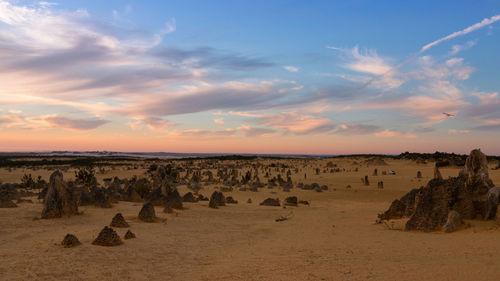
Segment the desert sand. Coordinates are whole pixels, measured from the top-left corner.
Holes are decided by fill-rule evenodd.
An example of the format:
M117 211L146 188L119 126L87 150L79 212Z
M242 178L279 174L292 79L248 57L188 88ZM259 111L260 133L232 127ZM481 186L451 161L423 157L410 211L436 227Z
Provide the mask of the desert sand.
M397 221L390 224L376 224L377 215L387 209L393 200L399 198L412 189L426 184L433 176L434 163L418 164L414 161L386 159L387 166L353 164L354 160L362 163L362 158L337 158L320 160L308 160L307 169L292 175L293 182L316 183L329 186L322 192L292 188L290 192L284 192L279 188L259 188L258 192L234 190L223 194L234 198L240 202L213 209L208 207L208 201L184 204L184 209L165 214L162 207L155 207L158 223L146 223L136 219L143 203L119 201L110 208L83 206L79 208L80 215L55 219L39 219L43 204L36 196L30 198L34 203L18 203L18 208L0 208L0 280L498 280L500 273L500 223L493 221L470 220L470 226L453 233L404 231ZM114 229L122 237L129 228L137 237L115 247L96 246L91 244L103 227L109 225L115 213L122 213L130 227ZM24 169L0 169L0 179L4 182L19 182L24 173L40 175L46 180L53 171ZM259 206L260 202L269 197L282 200L291 195L310 202L310 206L286 207ZM120 167L96 174L98 181L115 176L122 178L145 174L145 168L127 170ZM83 245L72 248L63 248L60 244L67 233L75 234ZM314 174L314 169L319 167L323 170L330 161L346 172ZM221 184L203 185L200 193L209 197ZM440 169L444 178L457 175L460 169L444 167ZM500 170L489 170L490 177L495 184L500 184ZM251 160L262 162L303 163L305 160ZM74 169L69 169L63 173L66 181L74 177ZM359 178L369 175L371 184L365 187ZM178 188L181 196L190 190L181 184ZM382 175L382 171L396 170L396 175ZM384 189L377 189L377 181L384 181ZM275 222L281 216L289 217L287 221ZM422 172L422 179L416 179L417 170ZM374 168L378 168L378 176L372 176ZM249 197L253 203L246 203Z

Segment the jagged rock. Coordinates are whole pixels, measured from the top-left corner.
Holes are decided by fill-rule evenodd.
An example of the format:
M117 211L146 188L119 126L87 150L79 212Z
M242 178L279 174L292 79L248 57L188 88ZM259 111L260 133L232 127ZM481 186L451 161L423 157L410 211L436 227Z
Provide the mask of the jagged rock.
M489 183L487 178L481 175L481 169L471 169L479 165L468 164L467 173L461 173L458 177L454 177L444 180L437 177L433 179L425 186L411 191L400 199L393 202L389 210L379 216L380 220L385 220L405 217L409 218L405 226L405 230L415 230L432 231L439 230L446 222L450 211L456 211L462 219L473 219L479 216L484 218L486 211L484 201L489 188ZM477 163L485 164L484 161L474 160L474 158L481 159L478 153L473 151L466 161L466 163ZM470 171L477 171L471 174Z
M63 180L63 174L57 169L50 177L49 186L45 198L44 202L44 206L41 217L42 219L59 218L65 215L69 216L78 214L78 195L75 189L69 188Z
M238 201L233 198L234 197L229 196L227 197L226 198L226 203L229 204L238 204Z
M298 202L298 200L296 196L290 196L285 199L285 205L290 206L297 206Z
M111 228L107 226L105 226L101 231L98 236L92 243L93 245L106 246L117 246L123 244L122 240L120 238L116 232Z
M491 220L496 219L497 215L497 211L500 197L500 187L493 187L488 190L488 192L486 198L486 214L484 219L487 220Z
M422 178L422 174L421 171L417 171L417 178Z
M218 206L225 206L226 200L222 192L214 191L211 196L210 199L209 203L209 207L214 208L218 208Z
M252 203L252 199L250 198L248 198L247 201L248 204L251 204Z
M62 247L67 248L75 247L79 245L81 245L81 243L75 235L71 234L66 234L66 235L62 241L61 243Z
M280 203L279 198L274 199L272 198L268 198L266 199L262 202L259 204L262 206L280 206Z
M155 222L156 220L156 216L154 206L151 202L148 202L144 204L139 213L138 217L141 221L148 222Z
M193 193L189 192L187 193L183 196L183 202L187 202L194 203L199 201L194 197Z
M474 149L467 158L465 163L464 172L467 176L467 184L471 185L478 184L485 185L489 187L493 187L493 183L489 178L487 160L485 155L478 149Z
M120 227L118 228L125 227L129 227L129 225L126 221L121 213L117 213L113 218L110 224L111 227Z
M448 233L456 231L460 226L462 224L462 220L459 213L453 210L449 212L447 220L445 224L443 225L442 230L444 232Z
M201 201L209 201L209 198L206 197L201 194L198 195L198 200Z
M132 233L129 229L124 236L124 239L131 239L136 238L136 236L133 232Z
M378 172L377 168L375 168L372 175L374 176L378 176Z

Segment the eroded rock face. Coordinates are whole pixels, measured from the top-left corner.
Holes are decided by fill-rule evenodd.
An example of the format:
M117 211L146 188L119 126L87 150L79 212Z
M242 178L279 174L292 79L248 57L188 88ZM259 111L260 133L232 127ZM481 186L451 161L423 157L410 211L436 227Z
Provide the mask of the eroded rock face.
M462 220L459 213L453 210L449 212L447 220L445 224L443 225L442 230L443 232L447 232L448 233L456 231L461 226L462 222Z
M443 180L437 168L435 170L435 178L430 181L427 186L412 190L399 200L395 200L387 211L378 217L382 220L386 220L402 218L409 218L405 226L405 230L414 230L433 231L441 229L448 221L449 214L452 210L457 213L461 219L474 219L480 217L484 217L486 212L485 207L486 194L489 188L491 182L484 171L484 167L487 167L484 155L478 150L474 150L466 160L468 167L465 172L456 177ZM446 227L447 230L454 228L451 225Z
M493 187L493 184L489 178L487 162L486 156L478 149L474 149L467 158L465 163L464 172L467 176L467 184L471 185L476 184L485 185L489 187Z
M486 209L485 220L491 220L496 219L497 215L498 205L500 198L500 187L493 187L489 189L489 190L486 197Z
M58 169L50 176L50 180L49 185L46 196L45 195L44 206L41 217L42 219L59 218L65 215L69 216L78 214L78 202L79 196L74 188L69 188L63 180L63 175Z

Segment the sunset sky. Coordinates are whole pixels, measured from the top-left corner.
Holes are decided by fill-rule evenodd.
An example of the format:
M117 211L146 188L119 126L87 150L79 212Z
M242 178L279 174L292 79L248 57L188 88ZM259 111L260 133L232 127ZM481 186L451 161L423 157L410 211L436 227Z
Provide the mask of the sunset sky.
M500 154L500 1L254 1L85 1L81 0L53 2L0 0L0 151L88 150L189 152L330 154L424 152L442 151L464 153L480 147L486 154ZM448 118L443 112L455 115Z

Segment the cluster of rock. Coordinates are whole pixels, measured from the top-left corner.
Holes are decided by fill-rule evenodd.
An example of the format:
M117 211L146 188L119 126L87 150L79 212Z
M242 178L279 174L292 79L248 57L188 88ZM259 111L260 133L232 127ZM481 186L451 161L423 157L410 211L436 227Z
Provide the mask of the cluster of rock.
M467 158L465 165L458 177L454 177L444 180L439 171L438 167L435 168L435 174L434 179L430 180L427 185L418 189L414 189L398 200L393 201L391 205L387 211L379 215L379 220L388 220L392 219L409 218L405 226L405 230L414 230L433 231L441 229L447 232L456 230L458 225L465 219L488 218L496 216L496 207L498 204L496 190L500 193L498 189L493 189L488 198L491 196L491 204L487 198L488 191L494 186L488 175L488 169L486 157L480 150L474 149Z

